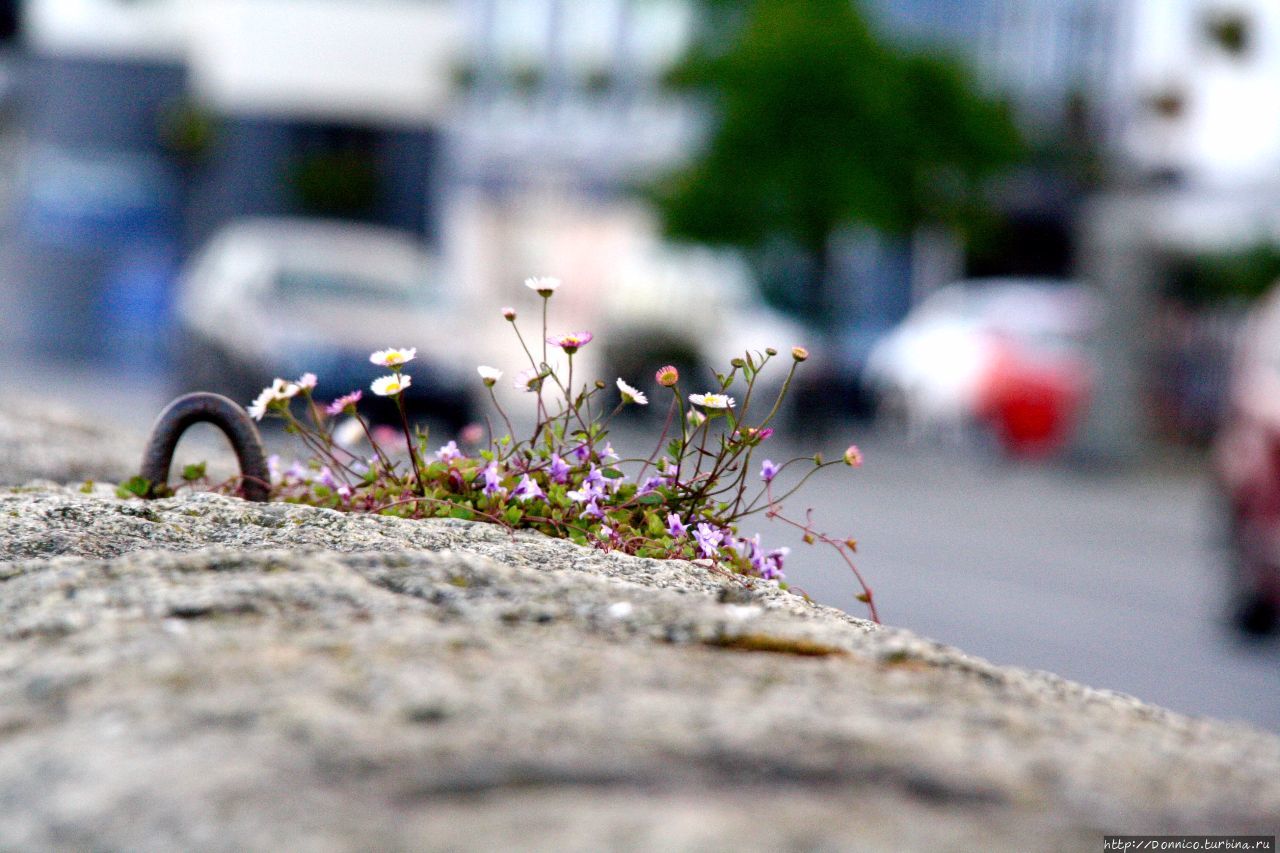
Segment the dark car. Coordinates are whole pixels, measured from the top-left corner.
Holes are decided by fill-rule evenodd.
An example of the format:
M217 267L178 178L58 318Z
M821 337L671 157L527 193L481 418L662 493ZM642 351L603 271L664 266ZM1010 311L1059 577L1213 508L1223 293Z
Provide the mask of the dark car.
M1229 383L1227 415L1213 446L1213 469L1225 509L1227 541L1231 552L1231 591L1234 621L1241 630L1253 634L1274 632L1280 615L1280 289L1275 289L1251 314L1241 335Z
M177 304L182 383L187 389L216 390L246 404L276 377L295 379L307 371L319 376L316 397L329 400L355 389L363 389L368 406L361 406L377 420L393 421L393 413L386 401L369 394L370 381L387 372L369 361L372 351L393 347L416 347L419 355L407 371L414 380L404 399L414 418L438 420L455 430L470 420L473 412L473 369L465 368L465 323L461 302L443 289L437 262L413 236L374 226L301 219L250 219L229 225L210 240L183 272Z

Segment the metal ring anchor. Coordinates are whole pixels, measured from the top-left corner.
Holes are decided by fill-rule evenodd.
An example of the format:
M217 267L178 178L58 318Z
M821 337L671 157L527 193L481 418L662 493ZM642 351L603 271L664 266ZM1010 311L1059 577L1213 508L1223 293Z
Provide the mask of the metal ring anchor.
M225 396L208 392L195 392L177 398L162 411L154 424L143 456L141 477L151 483L147 497L156 497L155 490L167 483L174 452L180 438L189 427L197 423L211 423L220 429L230 442L239 462L241 477L240 493L247 501L266 502L269 494L269 472L264 448L257 428L244 409Z

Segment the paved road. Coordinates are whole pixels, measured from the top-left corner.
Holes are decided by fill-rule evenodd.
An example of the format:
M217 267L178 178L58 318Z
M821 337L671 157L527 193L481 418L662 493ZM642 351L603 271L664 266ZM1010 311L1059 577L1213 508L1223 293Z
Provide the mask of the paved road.
M1051 467L1001 464L967 455L915 450L883 438L857 436L867 458L862 470L835 469L809 492L824 526L860 540L859 566L874 588L883 620L937 639L998 663L1048 670L1094 686L1117 690L1184 712L1242 720L1280 731L1280 641L1244 644L1223 624L1222 577L1212 546L1209 491L1198 467L1166 464L1139 472L1088 475ZM781 529L766 538L794 545L790 577L819 601L859 613L852 582L822 552Z

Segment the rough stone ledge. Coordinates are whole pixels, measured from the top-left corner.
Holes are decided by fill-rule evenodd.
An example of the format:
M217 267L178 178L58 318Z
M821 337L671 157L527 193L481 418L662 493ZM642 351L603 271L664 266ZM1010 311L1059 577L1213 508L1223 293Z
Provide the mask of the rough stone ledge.
M690 564L607 555L543 537L458 521L418 522L200 495L143 503L39 485L0 493L0 838L19 848L384 849L1097 849L1101 833L1276 832L1280 803L1280 738L1242 726L1186 717L1046 674L998 667L903 631L880 627L764 585L750 589Z

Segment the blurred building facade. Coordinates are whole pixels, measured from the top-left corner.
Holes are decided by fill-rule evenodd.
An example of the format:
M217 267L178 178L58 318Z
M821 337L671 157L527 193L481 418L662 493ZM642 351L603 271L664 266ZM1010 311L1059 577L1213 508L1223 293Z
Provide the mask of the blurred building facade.
M630 190L695 152L709 122L697 108L663 90L662 73L689 45L699 25L697 3L685 0L294 0L31 0L1 5L0 38L24 46L5 142L12 181L0 256L1 282L32 318L27 333L61 350L99 351L109 341L143 339L164 316L166 290L186 252L219 225L239 216L297 214L363 219L415 231L446 255L460 285L479 294L535 271L602 279L613 257L657 240L657 226ZM942 233L926 230L905 242L853 230L844 239L842 316L879 329L895 323L921 294L968 273L1092 274L1113 291L1124 290L1099 233L1141 233L1140 223L1102 228L1120 214L1098 213L1111 193L1161 193L1157 211L1191 211L1211 197L1223 214L1196 228L1195 240L1234 245L1270 228L1271 187L1280 171L1280 114L1269 107L1280 97L1280 7L1266 0L862 0L869 15L892 40L960 55L973 66L983 87L1008 97L1035 145L1075 144L1095 168L1085 179L1057 171L1052 161L1010 177L995 194L1012 225L1000 257L974 259ZM585 319L601 308L598 291L572 307ZM1119 384L1114 397L1134 396L1132 386Z

